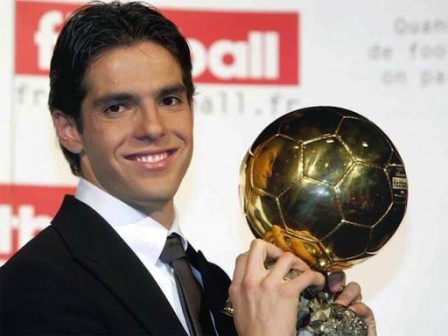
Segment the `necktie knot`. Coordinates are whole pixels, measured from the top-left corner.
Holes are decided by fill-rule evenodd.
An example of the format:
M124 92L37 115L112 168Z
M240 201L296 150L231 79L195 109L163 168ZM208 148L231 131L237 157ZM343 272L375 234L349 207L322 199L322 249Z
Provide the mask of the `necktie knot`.
M180 236L174 233L168 237L164 247L160 256L160 260L165 263L172 265L172 262L183 258L187 258L187 255L184 249Z

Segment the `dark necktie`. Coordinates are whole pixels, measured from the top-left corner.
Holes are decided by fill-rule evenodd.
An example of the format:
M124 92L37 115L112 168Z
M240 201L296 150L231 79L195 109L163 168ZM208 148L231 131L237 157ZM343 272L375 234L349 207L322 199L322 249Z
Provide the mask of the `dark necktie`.
M210 314L204 303L202 288L194 276L192 272L188 257L183 247L180 237L176 234L171 234L167 239L165 246L160 257L161 261L170 265L173 269L176 283L182 307L191 336L198 335L215 335L214 329L210 318Z

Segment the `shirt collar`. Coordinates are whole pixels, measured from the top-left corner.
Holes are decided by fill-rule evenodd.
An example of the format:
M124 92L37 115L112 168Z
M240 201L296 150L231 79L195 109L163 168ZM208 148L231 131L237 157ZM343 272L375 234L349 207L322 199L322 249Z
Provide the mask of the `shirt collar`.
M104 218L111 226L124 225L142 220L147 217L146 215L99 188L85 179L80 178L76 191L75 198L90 206Z
M147 216L143 213L104 191L88 181L80 177L76 192L75 198L91 207L113 227L121 237L134 251L145 251L145 255L149 262L156 263L162 251L166 241L166 237L172 233L177 233L181 238L185 250L188 244L180 228L175 210L173 223L170 229L168 230L158 222Z

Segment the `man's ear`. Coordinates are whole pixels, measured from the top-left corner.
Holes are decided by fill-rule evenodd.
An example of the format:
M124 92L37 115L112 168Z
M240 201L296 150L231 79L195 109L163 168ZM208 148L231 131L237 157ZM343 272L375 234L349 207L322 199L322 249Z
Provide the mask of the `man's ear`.
M61 145L66 149L74 154L78 154L82 152L83 148L82 140L74 119L68 116L59 110L56 110L51 113L53 122L58 139Z

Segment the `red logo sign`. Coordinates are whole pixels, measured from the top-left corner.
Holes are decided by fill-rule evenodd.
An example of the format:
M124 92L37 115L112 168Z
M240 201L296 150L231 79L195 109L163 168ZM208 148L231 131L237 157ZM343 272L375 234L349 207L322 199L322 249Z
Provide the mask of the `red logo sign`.
M273 13L251 12L172 10L163 10L163 13L177 24L189 42L193 56L194 78L197 83L232 84L286 84L299 85L299 13ZM71 4L47 3L16 1L16 74L47 75L55 41L65 18L78 6Z
M74 188L63 187L33 186L5 185L0 185L0 264L8 259L21 247L26 243L40 231L50 224L51 220L56 213L62 201L63 195L74 193Z

